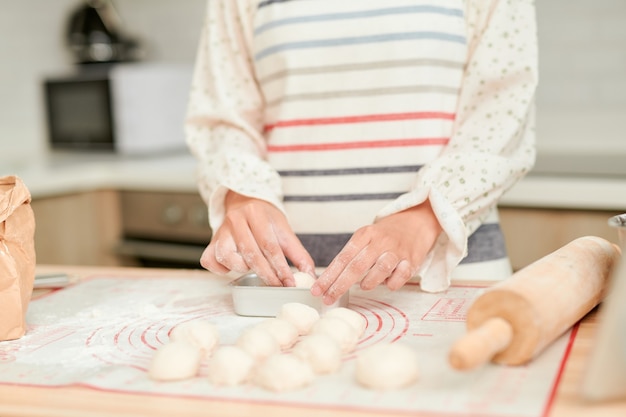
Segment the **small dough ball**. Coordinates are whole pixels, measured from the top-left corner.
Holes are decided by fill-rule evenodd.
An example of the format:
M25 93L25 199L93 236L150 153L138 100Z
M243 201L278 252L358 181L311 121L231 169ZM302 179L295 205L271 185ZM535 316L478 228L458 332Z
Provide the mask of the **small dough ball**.
M329 310L324 313L324 317L337 317L345 320L357 331L358 337L362 336L367 326L367 321L364 316L357 312L351 309L344 307L337 307Z
M315 277L314 277L307 273L298 271L299 272L294 272L293 275L295 283L295 287L304 288L311 288L312 286L316 281Z
M279 354L273 355L257 367L255 374L255 383L259 386L269 390L278 392L294 390L308 385L314 380L315 375L309 364L297 357L291 354L284 354Z
M257 325L257 327L268 331L277 341L281 349L287 349L293 346L297 340L299 336L298 328L288 320L277 318L271 318L263 321Z
M358 383L365 387L381 391L398 389L406 387L416 381L418 377L418 362L416 353L410 346L400 343L387 343L385 344L380 344L369 347L359 354L356 361L355 376Z
M183 341L172 341L161 346L154 354L148 372L151 379L162 381L170 381L187 379L195 377L199 370L201 359L201 350L187 342Z
M347 353L354 350L358 342L358 338L357 331L346 321L337 317L322 317L312 327L310 334L314 334L321 333L326 334L332 338L338 343L342 353Z
M280 345L274 336L267 330L255 326L245 329L238 338L235 344L248 353L256 360L263 360L271 355L280 351Z
M295 345L291 352L294 355L309 363L313 370L317 374L328 374L336 372L341 367L342 352L337 342L331 337L322 333L306 335Z
M276 317L277 318L284 319L294 324L298 331L299 335L304 335L309 333L312 327L320 318L319 312L314 308L306 304L295 302L291 302L283 305Z
M185 341L201 349L204 355L209 356L217 346L219 343L219 331L215 325L205 320L195 320L182 323L173 328L169 336L171 341Z
M212 356L208 361L207 366L208 378L214 385L229 386L235 386L247 382L251 376L252 371L255 361L251 355L238 346L230 345L223 345L218 347Z

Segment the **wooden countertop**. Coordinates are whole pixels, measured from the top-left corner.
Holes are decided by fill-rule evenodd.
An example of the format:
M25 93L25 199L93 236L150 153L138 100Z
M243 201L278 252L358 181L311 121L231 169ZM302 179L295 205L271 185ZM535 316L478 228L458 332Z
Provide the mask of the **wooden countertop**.
M117 416L249 416L253 415L282 417L331 415L336 416L365 416L382 414L365 411L294 407L289 405L279 406L266 404L233 402L177 397L165 397L100 391L78 386L49 388L21 386L0 385L0 415L5 417L14 416ZM626 415L626 401L597 404L587 404L581 401L578 394L579 384L584 374L586 361L592 347L596 328L596 312L592 311L582 321L578 329L569 358L567 361L550 410L546 417L597 417L622 416ZM96 274L124 271L139 277L143 275L180 277L205 276L208 272L198 271L119 268L43 266L38 268L38 273L68 272L79 277ZM35 296L40 295L42 290L37 290Z

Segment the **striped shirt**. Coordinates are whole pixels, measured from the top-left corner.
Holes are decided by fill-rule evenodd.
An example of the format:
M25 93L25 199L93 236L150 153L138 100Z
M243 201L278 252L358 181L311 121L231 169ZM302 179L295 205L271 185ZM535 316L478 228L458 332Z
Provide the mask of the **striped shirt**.
M215 231L224 220L223 199L228 189L273 203L285 212L293 229L320 267L328 265L358 227L429 200L444 230L417 275L425 291L441 291L448 287L451 278L503 279L511 273L497 216L497 203L502 194L527 173L534 161L533 100L537 82L537 57L534 7L531 1L462 0L209 0L197 59L186 124L187 141L198 162L199 189L208 206L211 225Z

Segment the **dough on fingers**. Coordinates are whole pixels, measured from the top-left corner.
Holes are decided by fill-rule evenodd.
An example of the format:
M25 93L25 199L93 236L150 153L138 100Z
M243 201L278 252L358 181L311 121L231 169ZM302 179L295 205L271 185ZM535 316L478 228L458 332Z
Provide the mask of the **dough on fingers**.
M294 272L293 275L295 283L295 287L302 288L311 288L316 281L316 278L311 275L307 273L298 271L299 272Z

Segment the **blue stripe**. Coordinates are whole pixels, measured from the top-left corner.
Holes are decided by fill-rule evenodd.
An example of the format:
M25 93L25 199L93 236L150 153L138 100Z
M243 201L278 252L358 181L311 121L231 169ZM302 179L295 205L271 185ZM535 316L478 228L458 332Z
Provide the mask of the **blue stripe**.
M375 200L392 200L397 198L404 193L397 192L399 193L383 193L361 194L322 195L286 195L283 199L284 202L320 202L343 201L352 201Z
M363 11L342 13L313 15L309 16L302 16L277 20L266 23L256 28L254 32L256 35L273 28L286 25L302 23L307 23L353 19L376 17L398 14L417 13L424 13L439 14L447 16L462 17L463 13L462 10L435 6L423 5L419 6L415 6L397 7Z
M506 258L507 256L504 238L502 231L499 224L483 224L468 238L468 256L462 260L461 264L490 261ZM316 266L321 267L328 266L333 259L342 249L351 237L351 234L341 233L336 234L296 234L304 246L314 259Z
M288 177L301 177L324 176L349 175L385 174L402 173L416 173L423 166L419 165L408 165L404 166L376 167L365 167L349 168L335 169L313 170L287 170L279 171L280 176Z
M347 233L349 234L297 234L298 238L314 260L316 267L327 267L349 240L353 234Z
M488 261L505 258L507 257L506 247L503 233L498 223L482 224L468 239L468 255L460 262L463 264Z
M293 1L291 0L266 0L261 2L260 2L257 7L257 10L275 3L281 3L289 1Z
M255 55L255 60L259 60L267 56L281 51L297 49L303 49L325 47L331 47L385 42L411 40L437 40L465 44L465 37L448 33L440 32L423 32L410 32L372 35L368 36L325 39L309 41L289 42L271 46L262 50Z

